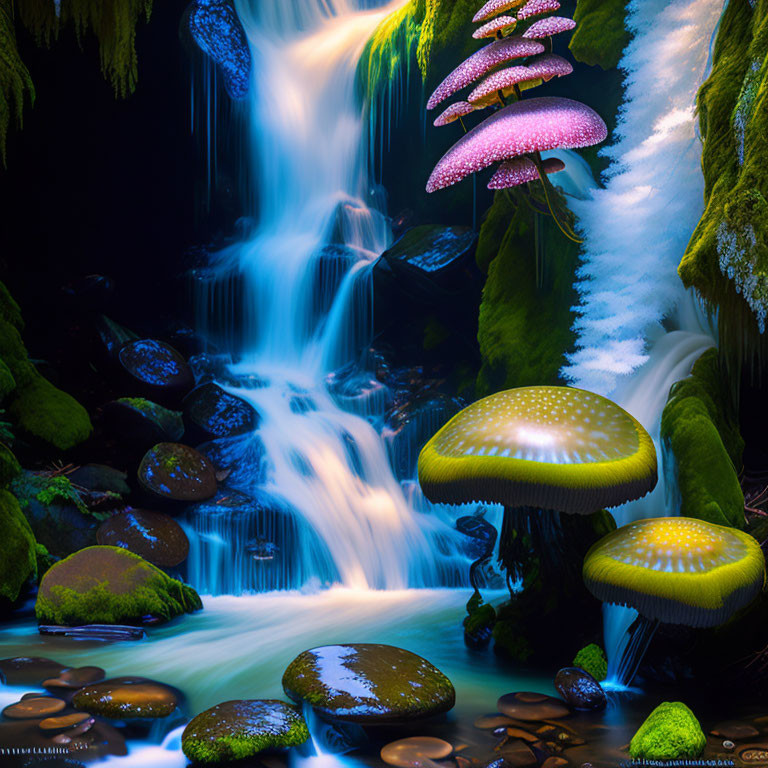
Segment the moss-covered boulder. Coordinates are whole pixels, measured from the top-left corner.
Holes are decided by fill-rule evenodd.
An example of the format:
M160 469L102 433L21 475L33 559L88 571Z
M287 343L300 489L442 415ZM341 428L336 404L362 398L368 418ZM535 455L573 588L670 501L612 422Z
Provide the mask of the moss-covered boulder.
M577 26L572 36L569 47L576 60L591 65L596 65L606 69L616 68L630 37L629 33L625 25L627 0L578 0L574 16Z
M309 731L301 714L296 707L278 700L234 700L221 703L199 714L189 722L182 735L182 749L185 756L194 763L205 764L219 764L253 757L267 750L282 749L301 745L309 739Z
M443 713L451 709L455 702L455 691L449 679L425 659L406 650L392 646L375 644L351 644L318 647L304 652L294 659L285 671L282 682L286 694L297 703L307 702L322 716L330 720L369 724L392 724Z
M201 601L194 589L172 578L139 556L120 548L108 546L93 546L80 551L55 564L42 579L35 608L37 619L42 624L70 625L97 624L140 624L147 616L166 621L184 613L194 611L202 607Z
M682 702L664 702L653 711L632 738L629 749L630 756L634 759L655 760L670 760L699 757L706 746L706 739L699 722L691 710Z
M703 354L694 365L690 376L674 385L662 416L661 435L665 445L674 455L681 505L680 514L718 524L742 528L744 524L744 499L738 476L743 447L726 375L716 349L711 349Z
M15 497L7 491L0 489L0 606L12 604L17 600L24 586L37 572L37 557L35 540L32 530L23 513Z
M580 650L573 659L573 666L580 668L589 673L595 680L600 681L604 680L607 676L608 667L606 654L601 647L595 643L591 643Z
M4 487L10 484L21 472L21 466L13 453L9 447L3 443L0 443L0 487Z

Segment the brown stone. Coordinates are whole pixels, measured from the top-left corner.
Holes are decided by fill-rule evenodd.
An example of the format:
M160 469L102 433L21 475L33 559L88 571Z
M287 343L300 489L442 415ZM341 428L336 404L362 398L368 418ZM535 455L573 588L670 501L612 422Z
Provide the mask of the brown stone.
M29 698L8 706L2 711L2 715L7 718L16 720L37 719L44 718L62 711L66 708L66 702L60 699L49 697L42 696L35 698Z
M56 677L64 670L66 666L48 658L40 657L14 657L0 660L0 681L10 686L31 686L40 685L44 679Z
M487 715L477 718L474 723L474 727L483 730L493 730L498 728L512 726L516 724L514 720L504 715L496 714L492 715Z
M66 732L70 737L84 733L92 727L95 721L92 716L87 713L76 713L47 718L39 722L39 727L44 733L55 734Z
M409 737L392 742L384 746L380 752L381 759L386 763L401 768L415 768L422 765L425 760L440 760L448 757L454 752L451 744L441 739L433 737Z
M538 765L538 761L536 756L527 743L521 740L507 742L499 751L501 757L500 761L495 761L487 766L487 768L496 768L496 762L500 764L498 768L527 768Z
M138 480L146 490L163 499L188 502L203 501L216 495L217 485L215 469L208 458L191 447L177 443L158 443L143 456L138 472Z
M179 704L181 698L179 693L169 686L145 678L135 677L118 677L80 689L73 698L73 705L76 709L112 719L162 718L172 714Z
M187 558L189 550L189 541L182 527L167 514L136 509L128 509L111 517L100 526L97 532L97 542L101 545L121 547L139 555L155 565L164 568L171 568L177 566Z
M520 692L503 695L497 702L497 707L501 713L510 717L524 721L539 721L551 719L558 719L570 715L570 710L563 701L547 695L530 692Z
M759 736L759 730L752 725L741 721L725 721L715 725L711 732L713 735L734 741L742 741Z
M44 681L43 686L47 688L59 688L76 690L86 685L98 682L105 678L106 672L102 668L94 666L85 666L77 668L69 668L64 670L56 677Z

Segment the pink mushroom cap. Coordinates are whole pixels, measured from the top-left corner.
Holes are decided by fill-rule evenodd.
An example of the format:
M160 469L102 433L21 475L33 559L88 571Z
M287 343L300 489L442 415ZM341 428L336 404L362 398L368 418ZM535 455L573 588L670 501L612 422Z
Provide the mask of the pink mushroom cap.
M502 13L519 6L523 4L526 0L488 0L476 14L473 18L473 22L477 23L485 21L500 13Z
M513 36L501 40L497 40L484 47L469 57L448 75L436 89L427 103L427 109L431 110L444 100L481 77L500 64L516 59L536 55L544 52L544 46L538 41L525 39L519 36Z
M561 6L558 0L530 0L517 14L517 19L520 21L530 18L559 10Z
M550 80L555 77L561 77L573 73L573 67L571 63L562 57L556 54L546 54L537 58L530 62L526 67L530 72L534 78L539 78L546 81Z
M455 184L466 177L495 163L525 154L559 148L581 148L601 143L607 136L607 126L596 112L582 103L562 97L539 97L516 102L500 110L462 137L437 163L427 183L427 192L432 192Z
M467 101L459 101L450 106L435 119L434 126L439 127L447 125L454 122L460 118L475 111L475 107Z
M509 16L499 16L480 27L472 34L473 38L478 39L496 36L501 31L514 29L517 23L516 18Z
M524 32L522 36L527 39L543 39L564 32L572 30L576 27L576 22L570 18L558 16L554 16L541 19L535 22Z
M499 190L518 186L528 182L538 180L539 176L538 170L532 160L527 157L518 157L502 163L491 178L487 186L490 190ZM561 159L552 157L543 160L542 165L546 174L552 174L564 170L565 164Z
M524 82L537 79L542 76L536 74L527 66L514 66L492 72L467 97L468 101L476 105L483 102L490 96L494 96L498 92Z

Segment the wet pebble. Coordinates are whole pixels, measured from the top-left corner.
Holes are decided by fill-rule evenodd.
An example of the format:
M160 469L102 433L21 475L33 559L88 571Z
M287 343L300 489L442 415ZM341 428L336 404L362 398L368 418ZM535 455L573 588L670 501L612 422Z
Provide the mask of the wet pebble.
M98 682L104 679L106 675L105 669L95 666L84 666L84 667L64 669L57 677L48 679L42 682L45 688L56 688L76 690L90 684Z
M515 719L526 721L537 721L567 717L571 711L563 701L544 694L533 692L517 692L504 695L498 699L497 706L501 713Z
M40 685L44 679L56 677L64 670L66 666L48 658L40 657L15 657L0 660L0 681L10 686L31 686Z
M742 741L755 738L759 735L759 730L749 723L738 721L725 721L716 724L711 731L713 735L718 736L731 741Z
M167 685L140 677L117 677L80 689L75 695L72 702L76 709L112 719L161 718L166 717L173 713L181 701L181 696L179 692Z
M409 737L392 742L384 746L380 752L381 759L386 763L401 768L415 768L422 765L425 760L440 760L448 757L454 752L451 744L441 739L433 737Z
M71 737L87 732L93 725L95 721L93 717L87 713L74 713L74 714L62 715L43 719L39 724L40 730L46 733L53 734L65 733Z
M211 498L216 494L217 484L215 469L208 458L191 447L177 443L159 443L144 455L138 471L140 485L156 497L178 501L201 501Z
M567 704L576 709L586 711L603 710L608 703L605 694L599 683L586 671L577 667L568 667L559 670L555 677L554 683L555 687Z
M40 719L60 712L66 708L66 702L58 698L38 696L40 697L28 698L8 706L2 711L2 715L9 719L17 720Z

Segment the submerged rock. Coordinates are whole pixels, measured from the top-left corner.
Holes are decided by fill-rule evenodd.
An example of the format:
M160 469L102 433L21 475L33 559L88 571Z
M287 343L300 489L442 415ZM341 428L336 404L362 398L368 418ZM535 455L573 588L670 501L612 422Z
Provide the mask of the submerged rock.
M269 465L263 442L257 433L235 437L221 438L203 443L197 447L198 451L208 457L213 464L218 476L227 475L220 481L228 487L247 493L262 487L266 479Z
M367 724L381 724L407 722L413 719L444 713L454 707L455 691L449 679L428 661L406 650L391 646L375 644L351 644L318 647L304 652L291 662L283 677L283 687L288 696L296 702L307 702L326 719Z
M182 701L181 694L172 687L146 678L125 676L114 678L81 688L73 697L72 704L77 709L95 715L113 719L164 718L172 714Z
M191 447L176 443L160 443L148 451L142 459L138 472L138 479L144 488L160 498L178 501L202 501L215 496L217 485L214 467L206 457Z
M417 736L397 740L386 745L380 751L381 758L385 763L401 768L416 768L432 761L445 759L451 756L453 749L452 745L446 741L435 737Z
M227 392L215 383L205 383L195 389L187 395L182 403L185 422L190 441L205 440L242 435L252 432L257 428L259 420L256 410L244 400Z
M301 714L297 708L279 700L233 700L216 705L193 718L184 730L182 737L182 749L186 757L195 763L210 764L221 763L253 757L266 750L280 749L301 745L309 739L309 731Z
M559 670L555 677L554 684L556 689L567 703L572 707L579 710L600 710L605 708L607 701L604 691L594 677L584 670L577 667L569 667Z
M105 670L99 667L93 666L86 666L77 668L69 668L64 670L57 676L43 681L43 686L48 689L53 689L76 690L90 684L102 681L106 675Z
M556 719L568 716L570 712L569 707L561 700L541 693L528 691L506 694L498 699L497 706L501 713L511 718L524 721L535 721Z
M111 624L140 624L148 615L163 621L203 607L195 590L172 578L139 556L120 548L105 546L95 546L79 551L51 567L41 581L35 611L40 624L79 625L96 623Z
M152 339L139 339L125 343L118 352L118 359L124 370L135 383L145 393L165 399L178 397L189 391L194 386L194 378L191 369L182 355L167 343Z
M28 698L5 707L2 711L2 717L17 720L41 719L58 713L62 711L66 708L66 701L57 698L40 695L42 696Z
M99 545L119 547L130 551L144 558L151 563L162 568L172 568L183 562L187 557L189 550L189 541L182 527L167 514L136 509L127 509L111 517L100 526L97 532L97 540Z

